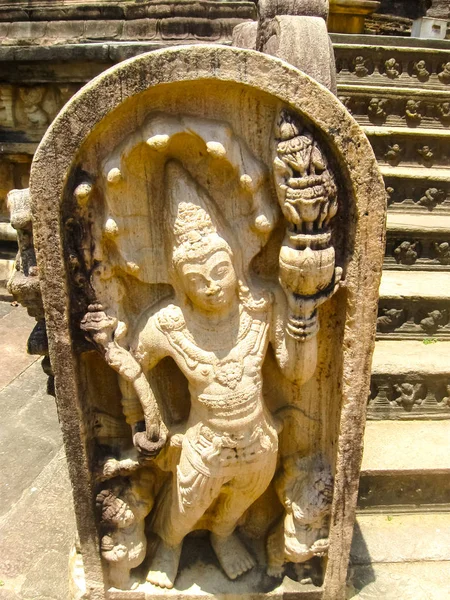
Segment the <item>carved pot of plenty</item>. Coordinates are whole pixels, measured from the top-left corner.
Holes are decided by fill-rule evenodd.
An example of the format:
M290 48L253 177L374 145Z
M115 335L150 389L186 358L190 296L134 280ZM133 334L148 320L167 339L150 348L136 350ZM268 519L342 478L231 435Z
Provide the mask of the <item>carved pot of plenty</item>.
M332 246L321 249L312 249L309 247L300 250L287 244L283 244L280 251L279 264L279 270L280 281L283 287L296 294L308 296L313 295L326 288L331 282L334 274L335 262L335 252Z

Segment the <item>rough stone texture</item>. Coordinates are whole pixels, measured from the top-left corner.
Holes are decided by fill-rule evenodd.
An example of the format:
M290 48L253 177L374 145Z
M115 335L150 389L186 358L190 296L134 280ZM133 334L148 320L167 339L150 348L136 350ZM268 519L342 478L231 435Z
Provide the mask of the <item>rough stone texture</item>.
M100 6L80 4L62 6L42 5L38 8L24 3L21 9L0 7L0 30L5 45L36 45L45 46L69 43L74 44L107 40L133 41L137 39L155 39L164 45L188 39L202 41L206 40L228 42L231 38L233 26L256 17L256 11L253 3L244 1L218 2L199 0L176 2L170 0L164 3L144 2L102 2Z
M296 16L319 17L326 20L328 16L329 6L329 0L324 0L260 0L258 3L258 11L260 20L265 21L270 20L278 16L287 15Z
M73 370L75 365L66 308L64 259L54 248L59 246L60 235L58 202L62 194L62 183L76 153L102 118L116 119L122 112L110 112L128 97L128 111L134 96L143 90L148 98L163 88L161 84L188 81L192 92L196 80L213 82L214 88L244 84L272 95L302 114L306 114L313 125L321 130L330 152L338 163L350 197L353 201L347 217L356 229L350 239L352 247L344 252L346 267L347 320L343 349L343 396L338 449L330 553L323 596L335 600L342 597L347 561L346 549L350 542L361 452L361 439L364 422L364 409L374 331L373 323L380 270L373 267L381 262L383 234L384 191L369 146L354 122L335 100L334 96L288 65L260 54L218 47L202 46L152 53L117 67L88 85L83 94L74 99L54 123L35 157L31 184L36 242L40 269L45 283L43 290L53 367L55 371L59 409L73 483L88 584L96 597L102 597L99 586L100 576L96 542L91 538L96 525L89 507L91 498L90 479L79 421L80 391ZM148 72L156 74L151 80L155 87L148 89ZM331 338L326 332L328 315L323 322L325 340ZM336 426L338 421L338 406L334 404ZM174 87L169 96L173 103L176 96ZM48 247L49 236L52 240L52 253ZM86 107L97 106L95 113ZM363 246L370 255L362 255Z
M12 507L24 490L31 486L32 482L39 474L43 468L55 455L62 445L61 435L55 426L55 411L54 400L46 394L46 376L43 371L39 360L32 365L0 391L0 397L3 409L10 415L15 411L18 417L15 421L8 421L3 424L0 445L0 453L7 460L2 460L0 475L2 482L2 504L0 508L0 517L4 516ZM27 434L21 444L17 444L17 440L21 438L21 433L26 428ZM13 324L10 319L6 318L9 332L13 331ZM11 370L7 370L8 378L12 376ZM14 451L9 450L17 445ZM15 477L10 477L13 472Z
M0 520L0 571L3 584L0 594L19 600L65 600L68 596L68 558L70 549L74 542L75 528L72 499L64 453L62 448L36 478L18 501Z
M329 89L336 92L336 81L334 61L334 57L325 22L320 17L300 17L278 16L266 25L261 35L258 48L266 53L287 61L304 72ZM311 53L312 47L316 49ZM295 42L302 39L301 43Z
M336 92L335 65L334 56L325 21L328 15L328 0L306 0L299 2L292 1L278 2L265 1L258 4L258 26L256 30L256 40L254 47L261 52L281 58L304 72L335 93ZM251 37L254 30L247 28L237 32L233 39L235 45L246 47L253 47Z
M432 4L430 8L428 8L426 15L430 17L441 19L450 19L450 4L449 0L432 0Z

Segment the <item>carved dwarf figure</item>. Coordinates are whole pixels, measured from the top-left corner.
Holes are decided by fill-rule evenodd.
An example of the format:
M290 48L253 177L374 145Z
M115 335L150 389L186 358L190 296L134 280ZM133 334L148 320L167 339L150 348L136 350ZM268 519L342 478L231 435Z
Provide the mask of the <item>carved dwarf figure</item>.
M438 74L438 77L441 83L446 84L450 83L450 62L446 62L442 67L442 71Z
M397 263L407 265L413 265L419 257L420 243L418 242L403 241L395 248L393 253L395 259Z
M396 165L400 162L403 151L399 144L395 143L396 144L390 145L389 144L388 149L386 152L384 156L387 162L391 164Z
M42 106L45 94L45 88L42 86L35 86L33 87L23 87L19 89L19 101L18 118L20 122L24 122L39 127L43 127L49 124L49 116Z
M370 60L361 56L359 56L355 58L354 69L355 74L359 77L364 77L368 75L369 74Z
M430 146L426 145L423 146L417 149L417 153L422 157L423 163L427 164L432 162L434 158L434 154L433 150Z
M294 455L284 461L281 473L276 478L275 487L280 500L284 507L285 513L269 535L267 546L267 573L271 576L280 578L283 574L283 566L285 562L303 563L316 556L324 556L328 550L328 522L332 500L333 480L330 467L322 455L316 455L305 457Z
M445 197L445 193L442 189L434 188L430 188L425 191L423 196L419 199L418 204L425 207L430 211L434 209L436 205L443 201Z
M419 60L418 62L414 64L413 69L413 73L419 80L420 81L427 81L431 73L427 70L426 66L426 62L423 60Z
M437 259L441 264L446 265L450 264L450 242L434 242L433 247L436 254Z
M438 105L437 109L440 116L440 117L444 123L447 123L450 119L450 102L442 102L442 103Z
M97 496L96 501L97 508L101 515L100 526L103 533L101 541L101 550L102 556L108 564L109 579L112 586L122 589L130 587L130 571L141 564L145 557L147 544L144 528L144 519L149 513L153 505L154 475L147 469L143 469L137 474L127 480L120 478L113 479Z
M375 120L381 121L386 120L389 103L388 99L378 98L372 98L369 103L367 108L368 116Z
M411 123L420 123L422 116L420 109L421 103L412 99L408 99L406 103L405 108L405 115L407 120Z
M406 411L411 411L416 404L420 405L423 401L425 396L426 391L424 385L420 383L413 384L409 383L403 383L401 384L396 384L394 387L395 391L400 395L395 399L395 404L402 406Z
M399 77L400 75L400 66L398 62L397 62L395 58L390 58L385 61L385 73L387 77L391 79L395 79Z

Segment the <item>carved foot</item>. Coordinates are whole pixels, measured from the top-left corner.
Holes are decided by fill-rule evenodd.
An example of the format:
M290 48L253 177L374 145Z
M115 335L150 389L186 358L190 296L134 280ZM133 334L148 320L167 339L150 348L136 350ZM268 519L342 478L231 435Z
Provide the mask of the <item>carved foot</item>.
M151 564L151 569L148 573L146 579L151 583L162 588L172 588L177 574L181 552L182 544L172 547L167 545L161 540L158 545L156 552Z
M266 572L269 577L277 578L279 579L283 577L284 571L284 567L282 566L272 566L268 565Z
M222 568L227 576L233 580L251 569L255 566L255 562L235 533L226 537L222 537L212 533L211 538L212 546Z

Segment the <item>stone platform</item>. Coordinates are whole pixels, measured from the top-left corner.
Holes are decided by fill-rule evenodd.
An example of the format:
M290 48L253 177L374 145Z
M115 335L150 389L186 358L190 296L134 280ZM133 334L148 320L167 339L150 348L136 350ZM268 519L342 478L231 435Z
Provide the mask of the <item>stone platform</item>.
M46 394L46 379L39 361L25 353L26 340L34 322L22 308L0 301L0 401L2 408L2 424L0 432L0 498L0 600L68 600L68 557L75 538L75 527L70 486L54 400ZM371 506L359 514L354 536L348 598L363 600L442 600L449 598L450 562L450 513L444 507L418 506L409 512L399 512L399 507ZM431 424L440 431L425 431L427 424L417 423L417 448L412 447L399 429L396 434L385 429L403 425L380 422L368 424L363 475L382 475L402 469L403 452L413 453L417 460L413 461L423 471L449 469L450 441L444 431L446 424ZM184 595L195 588L196 596L206 599L226 590L226 581L214 564L205 564L202 581L193 579L191 572L183 573L177 585ZM281 587L272 586L270 597L281 591L286 598L296 584L287 577ZM257 571L242 578L242 591L248 591L252 577L259 577ZM318 597L318 588L304 585L304 590L310 588L311 598ZM395 457L393 436L399 441L398 461ZM433 460L432 454L439 438L439 451ZM154 591L140 596L144 598L157 597ZM190 540L186 552L196 546L195 540ZM199 561L203 540L198 541ZM112 597L123 598L123 594L117 591ZM180 596L175 589L170 598Z

